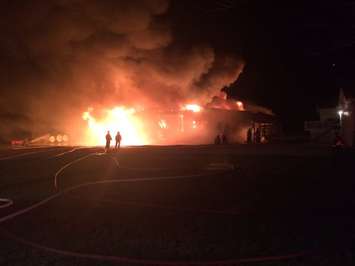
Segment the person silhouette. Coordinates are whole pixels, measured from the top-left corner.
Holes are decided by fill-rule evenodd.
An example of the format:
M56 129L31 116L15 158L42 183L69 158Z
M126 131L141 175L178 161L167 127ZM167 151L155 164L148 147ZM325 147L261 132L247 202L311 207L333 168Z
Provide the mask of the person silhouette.
M224 144L228 144L228 140L226 134L224 133L222 134L221 143Z
M219 134L218 134L215 139L214 142L215 145L220 145L221 143L221 139Z
M122 137L119 131L118 131L115 137L115 141L116 141L115 145L115 149L116 149L120 148L120 144L121 144Z
M249 128L247 132L247 143L250 144L252 143L252 128Z
M112 139L111 134L110 136L110 131L107 131L106 137L106 141L105 152L108 152L110 148L110 143Z

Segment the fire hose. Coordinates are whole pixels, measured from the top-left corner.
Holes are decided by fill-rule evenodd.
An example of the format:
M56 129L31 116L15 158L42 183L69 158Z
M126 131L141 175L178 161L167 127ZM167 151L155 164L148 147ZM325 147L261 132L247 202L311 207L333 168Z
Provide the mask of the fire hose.
M307 254L305 251L279 256L268 256L262 257L246 258L231 260L203 261L165 261L140 259L118 256L111 256L76 252L48 247L19 237L3 229L0 231L6 236L15 241L31 247L60 255L102 261L137 264L142 265L167 265L171 266L188 265L234 265L242 263L259 262L267 262L293 259L301 257ZM196 174L194 175L166 176L143 178L110 179L99 181L85 183L64 189L57 192L51 196L26 208L17 211L4 217L0 218L0 224L15 218L21 215L29 212L39 207L44 205L53 200L60 197L69 192L85 187L93 185L113 183L145 182L163 180L171 180L196 178L206 176L206 174ZM72 165L95 155L104 155L101 153L91 153L75 160L63 166L55 173L54 178L55 187L58 189L58 177L66 169ZM116 158L110 156L117 166L118 166L118 162Z
M47 150L35 151L27 152L13 155L9 156L3 157L0 158L0 161L4 161L18 158L23 157L29 155L44 153L49 151L51 150L45 149Z
M76 147L72 149L71 150L60 153L53 156L52 158L56 158L61 157L67 154L74 153L76 151L87 148L85 147Z
M2 234L20 243L31 247L60 255L84 259L90 259L99 261L103 261L119 263L127 263L139 265L154 265L181 266L192 266L207 265L211 266L214 265L218 266L225 265L238 265L241 263L264 262L269 262L286 260L298 258L303 256L307 254L306 252L301 252L278 256L270 256L228 260L204 261L175 261L177 262L170 261L152 260L138 259L120 256L111 256L95 254L75 252L71 251L58 249L49 247L20 238L13 234L7 231L1 230Z
M50 151L51 150L46 149L44 150L38 151L34 151L17 154L9 156L3 157L0 158L0 161L4 161L19 158L24 157L28 155L38 154ZM13 202L11 199L5 198L0 198L0 209L3 209L11 206L12 204L13 206ZM41 149L43 148L39 148L37 149Z
M0 209L2 208L6 208L12 205L13 203L14 202L10 199L2 198L0 198Z

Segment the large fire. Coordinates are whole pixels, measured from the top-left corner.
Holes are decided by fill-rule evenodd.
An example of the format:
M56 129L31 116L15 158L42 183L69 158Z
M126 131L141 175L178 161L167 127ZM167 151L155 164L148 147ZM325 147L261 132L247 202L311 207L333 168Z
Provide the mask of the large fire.
M111 136L114 138L117 132L119 131L123 137L122 140L122 146L133 145L143 145L150 144L148 137L144 133L143 126L143 122L135 115L137 111L133 108L128 108L123 106L119 106L111 109L107 109L103 111L102 118L98 119L93 115L94 109L90 108L85 112L83 113L82 117L88 124L87 132L85 142L86 145L103 145L105 142L105 136L107 131L110 131Z
M110 109L98 110L90 108L82 114L82 118L87 122L87 126L85 136L82 140L83 145L105 145L105 135L109 130L113 140L118 130L122 136L122 146L132 145L169 144L200 143L204 138L208 143L214 136L218 130L221 131L221 122L212 117L208 117L208 109L218 109L244 111L244 104L240 101L227 101L223 100L215 101L208 107L199 105L195 103L182 104L174 110L170 108L165 109L149 109L145 110L124 106L117 106Z
M188 104L184 105L181 109L184 111L200 112L203 108L199 105L197 104Z

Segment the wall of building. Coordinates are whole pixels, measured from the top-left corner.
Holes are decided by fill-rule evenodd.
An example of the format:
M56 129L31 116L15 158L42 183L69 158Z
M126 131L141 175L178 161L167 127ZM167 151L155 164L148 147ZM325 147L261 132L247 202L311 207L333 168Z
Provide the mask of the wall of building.
M355 104L353 101L349 104L348 109L348 115L343 115L341 120L341 132L346 145L352 147L354 146L355 142Z

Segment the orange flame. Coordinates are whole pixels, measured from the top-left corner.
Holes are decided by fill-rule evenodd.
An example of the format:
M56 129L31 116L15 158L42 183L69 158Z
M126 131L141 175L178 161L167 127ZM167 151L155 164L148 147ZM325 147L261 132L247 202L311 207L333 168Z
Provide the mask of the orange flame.
M133 145L145 145L150 143L147 136L144 134L143 125L142 121L135 115L136 111L134 108L127 108L123 106L117 106L112 109L108 109L104 110L104 117L99 120L93 116L93 108L88 108L88 111L83 113L82 118L86 121L88 126L87 131L85 142L86 145L103 145L105 142L105 136L107 131L110 131L111 135L114 139L115 134L119 131L122 136L122 146Z
M198 112L202 111L203 108L200 105L196 104L187 104L183 106L182 109L182 110L187 111Z
M168 127L168 126L165 120L163 119L161 119L158 123L160 128L165 129L169 128Z
M243 102L239 101L236 101L236 105L237 105L239 111L244 111L245 109L244 110L244 106Z

